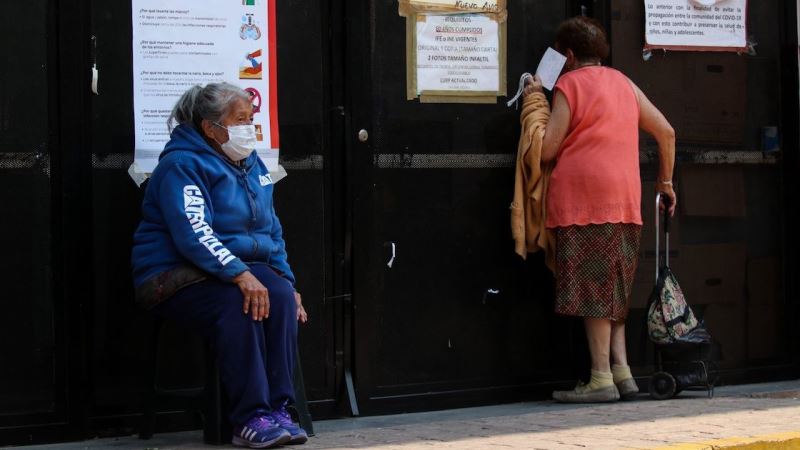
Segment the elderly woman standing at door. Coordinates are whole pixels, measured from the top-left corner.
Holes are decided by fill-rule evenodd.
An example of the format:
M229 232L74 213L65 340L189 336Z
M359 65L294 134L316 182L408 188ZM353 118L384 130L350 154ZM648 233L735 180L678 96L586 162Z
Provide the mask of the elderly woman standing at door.
M257 140L253 119L253 108L248 93L226 82L191 87L177 102L167 123L170 127L176 123L147 188L142 206L143 218L134 236L132 259L137 301L157 316L181 323L208 338L216 354L222 383L231 406L229 417L234 428L233 444L255 448L265 448L285 443L300 444L307 440L307 432L292 422L286 408L294 402L292 374L295 362L297 322L307 320L298 294L294 288L295 278L288 263L281 225L273 207L273 186L267 169L254 150Z
M567 58L565 72L556 84L551 115L544 135L541 159L543 163L555 161L546 198L546 227L556 232L556 313L583 318L591 357L591 377L589 383L578 385L574 390L553 392L554 400L565 402L602 402L633 398L639 392L627 362L625 334L625 323L634 274L637 266L641 228L641 185L639 171L639 128L651 133L658 143L660 163L656 190L666 193L672 215L676 204L672 181L675 142L674 131L665 118L634 83L621 73L600 64L610 51L605 32L596 21L581 16L564 21L558 29L555 48ZM541 91L541 83L537 79L525 88L526 96Z

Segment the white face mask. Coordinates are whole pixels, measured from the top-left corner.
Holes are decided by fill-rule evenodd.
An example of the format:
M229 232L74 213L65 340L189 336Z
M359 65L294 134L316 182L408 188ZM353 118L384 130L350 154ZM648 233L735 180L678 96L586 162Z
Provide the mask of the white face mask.
M228 131L229 139L227 142L220 144L223 151L230 160L237 162L247 158L253 151L257 143L257 137L255 125L240 125L225 127L220 124L214 124Z

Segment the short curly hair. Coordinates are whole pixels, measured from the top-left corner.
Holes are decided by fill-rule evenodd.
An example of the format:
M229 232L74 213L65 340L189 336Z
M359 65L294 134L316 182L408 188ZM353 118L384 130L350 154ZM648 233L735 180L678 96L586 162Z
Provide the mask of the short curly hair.
M597 20L581 16L577 16L566 20L561 23L557 31L555 42L557 48L560 52L565 53L567 49L571 50L579 61L596 59L603 60L608 56L610 51L606 33L602 26Z

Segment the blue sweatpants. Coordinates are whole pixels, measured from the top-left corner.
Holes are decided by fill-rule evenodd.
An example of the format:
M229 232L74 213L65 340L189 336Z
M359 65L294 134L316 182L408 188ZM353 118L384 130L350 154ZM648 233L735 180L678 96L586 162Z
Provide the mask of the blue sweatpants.
M243 314L243 297L237 285L213 278L181 289L168 299L154 308L153 312L160 317L176 322L200 334L209 341L216 354L222 383L231 405L229 418L233 426L240 426L256 415L264 414L285 404L294 404L294 391L292 383L292 373L295 363L297 328L296 307L293 285L265 264L250 264L251 273L268 289L270 306L268 318L260 322L253 320L251 314Z

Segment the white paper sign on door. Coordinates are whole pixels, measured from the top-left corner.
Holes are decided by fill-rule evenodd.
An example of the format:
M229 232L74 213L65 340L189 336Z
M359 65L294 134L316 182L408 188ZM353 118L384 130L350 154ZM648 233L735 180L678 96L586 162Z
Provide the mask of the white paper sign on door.
M426 91L483 92L497 92L499 88L499 43L498 22L485 15L461 14L451 15L429 15L417 22L416 51L417 86L418 94Z
M646 47L685 50L703 50L740 51L747 48L746 36L747 0L645 0L645 25Z
M193 85L224 81L240 86L250 94L256 111L254 121L261 134L256 149L271 172L278 172L277 79L277 60L275 26L275 0L132 0L134 117L135 125L135 163L140 171L151 173L157 163L157 159L169 137L166 121L171 109L182 94Z

